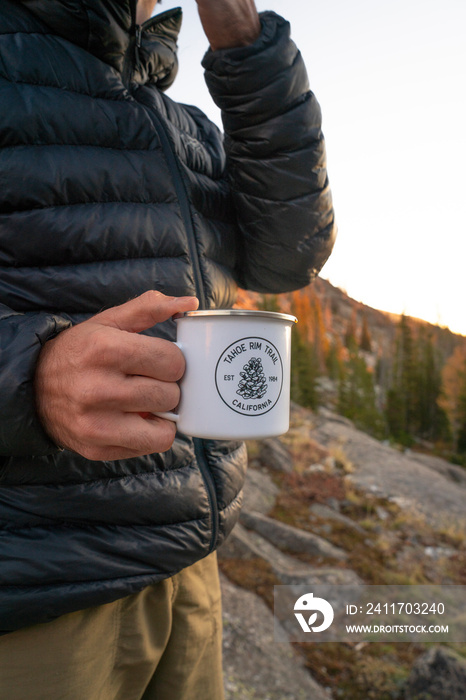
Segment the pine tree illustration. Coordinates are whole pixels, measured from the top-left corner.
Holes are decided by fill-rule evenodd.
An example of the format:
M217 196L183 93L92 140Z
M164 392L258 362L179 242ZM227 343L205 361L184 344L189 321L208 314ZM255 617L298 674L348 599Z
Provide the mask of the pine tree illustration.
M256 398L261 398L267 393L267 383L260 358L251 358L248 363L243 366L244 372L240 372L241 379L238 386L237 394L247 399Z

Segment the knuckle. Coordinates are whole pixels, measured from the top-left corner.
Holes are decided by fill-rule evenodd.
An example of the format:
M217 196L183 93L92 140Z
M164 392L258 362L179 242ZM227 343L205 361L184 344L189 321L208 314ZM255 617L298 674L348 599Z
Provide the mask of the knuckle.
M72 430L75 437L81 442L87 443L86 439L88 422L88 418L86 414L77 410L74 417Z
M180 402L181 394L180 388L178 384L175 383L170 385L171 389L170 394L170 398L168 402L169 404L169 410L176 408Z
M141 432L138 436L137 441L135 440L132 447L141 455L165 452L170 449L174 441L176 434L176 425L170 421L160 418L155 418L150 432Z
M98 402L99 390L95 383L87 381L81 381L76 384L74 388L74 400L81 411L85 412Z
M99 364L104 365L108 365L113 363L117 352L117 348L114 337L112 332L106 330L104 331L100 331L95 333L89 350L94 360Z
M165 297L161 292L152 289L145 292L138 297L137 298L140 303L144 305L158 302Z
M170 449L174 441L176 434L176 425L170 421L162 419L161 420L159 427L157 442L157 452L164 452Z
M156 345L154 345L154 354L158 369L157 373L160 379L170 382L178 381L183 376L185 369L185 359L183 354L179 348L172 342L162 339L156 339Z
M103 431L103 427L100 421L96 419L93 415L89 415L87 412L79 414L77 417L75 425L75 429L80 441L85 444L86 447L90 449L94 449L97 442L102 439Z
M87 332L81 334L75 340L74 354L76 366L78 370L83 370L109 364L115 364L119 347L115 333L115 329L104 326L93 326L90 324L87 329ZM83 322L82 326L86 325Z
M164 295L156 290L148 290L136 298L135 301L137 305L137 311L135 312L144 316L148 314L150 319L152 317L154 325L157 321L157 310L160 306L160 302L164 299Z
M100 461L105 459L105 453L101 448L97 448L92 446L84 446L79 450L79 454L84 457L88 460L93 461Z
M173 343L170 343L166 346L164 345L159 348L159 358L165 369L165 381L175 382L181 379L185 371L186 365L184 356L180 349Z
M174 382L171 383L167 382L160 382L158 385L157 390L153 398L154 410L165 411L171 410L178 405L180 398L180 387Z
M177 352L175 354L172 363L174 377L173 375L174 382L180 380L185 373L186 365L185 359L183 353L175 346Z

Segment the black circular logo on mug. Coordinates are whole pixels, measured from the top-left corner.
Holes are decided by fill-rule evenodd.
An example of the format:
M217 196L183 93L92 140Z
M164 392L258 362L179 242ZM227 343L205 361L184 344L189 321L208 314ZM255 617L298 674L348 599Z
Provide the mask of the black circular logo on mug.
M268 412L274 407L280 397L283 381L283 366L280 354L275 345L265 338L257 337L245 337L237 340L230 344L222 353L217 363L215 373L215 379L217 391L226 405L237 413L249 416L258 416Z

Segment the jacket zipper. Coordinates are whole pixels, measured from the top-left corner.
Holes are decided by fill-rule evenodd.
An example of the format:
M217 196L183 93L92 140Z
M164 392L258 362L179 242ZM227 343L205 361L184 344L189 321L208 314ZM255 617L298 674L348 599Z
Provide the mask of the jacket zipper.
M137 24L135 27L135 50L134 48L135 66L138 71L140 68L140 57L139 50L141 46L142 38L142 26Z
M199 299L199 308L206 309L204 288L194 232L188 198L181 175L180 171L161 117L152 109L150 115L154 115L159 125L160 141L171 172L187 235L189 251L193 266L194 280L196 287L196 292ZM212 534L209 549L209 554L214 550L217 543L218 533L218 507L214 481L209 467L204 449L204 444L200 438L193 438L194 452L206 489L212 516Z
M190 256L192 263L196 291L199 301L199 309L206 309L206 299L195 235L188 198L180 170L161 117L153 110L149 113L154 116L159 126L158 132L161 142L163 151L168 163L172 176L181 212L187 235Z
M206 299L195 235L188 198L180 170L162 119L155 111L151 110L149 114L154 117L159 128L157 129L164 154L172 176L181 212L187 235L190 257L192 262L195 287L200 309L206 309ZM196 459L205 485L212 517L212 530L209 553L215 549L218 537L219 522L217 501L214 481L208 465L203 443L201 439L194 438L193 442ZM139 59L139 49L141 45L142 27L135 22L135 2L132 6L133 10L133 20L134 36L131 40L126 54L122 76L125 85L129 88L133 70L133 59L137 66Z
M185 226L193 269L196 291L199 301L199 309L206 309L205 295L199 259L188 199L180 171L161 117L152 109L150 114L154 115L159 127L158 131L164 153L170 169ZM219 520L217 499L214 481L208 465L202 440L198 438L193 439L195 455L204 483L208 497L212 520L212 530L209 554L215 549L218 537Z
M150 115L154 115L159 127L158 131L161 141L162 147L170 169L186 230L195 281L196 291L199 301L199 309L206 309L205 295L194 231L192 223L188 199L180 171L161 117L152 109ZM194 437L193 442L196 459L207 491L212 518L212 531L209 554L215 549L218 537L219 518L217 500L214 481L206 458L203 441Z
M142 28L136 23L136 10L137 0L132 0L130 5L131 13L131 22L130 39L124 58L122 73L122 79L125 86L129 89L133 70L133 65L135 57L134 52L139 50L137 46L136 48L138 29L142 31Z
M215 548L217 543L219 522L218 511L218 507L214 482L211 472L208 465L203 442L200 438L193 438L194 447L195 453L200 470L203 477L207 492L212 516L212 529L211 540L209 548L209 555Z
M162 148L172 176L176 193L187 235L190 256L192 263L196 294L199 300L199 309L206 309L206 299L195 235L188 198L180 170L162 119L152 108L149 115L154 116L159 128L157 130L160 137ZM143 27L151 23L151 18L143 25L136 24L136 1L131 4L132 14L132 23L131 38L126 52L122 74L123 81L129 91L134 67L139 65L139 49L141 45Z

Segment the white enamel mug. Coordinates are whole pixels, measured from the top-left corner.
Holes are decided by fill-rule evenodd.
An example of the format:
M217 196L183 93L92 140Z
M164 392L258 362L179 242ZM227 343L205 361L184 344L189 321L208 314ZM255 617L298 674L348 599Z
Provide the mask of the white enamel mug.
M291 329L297 318L287 314L263 311L233 310L191 311L174 316L177 326L177 344L183 352L186 363L185 373L180 383L181 397L177 412L159 413L155 415L177 422L178 431L190 436L211 439L255 439L285 434L289 427L290 405L290 371Z

